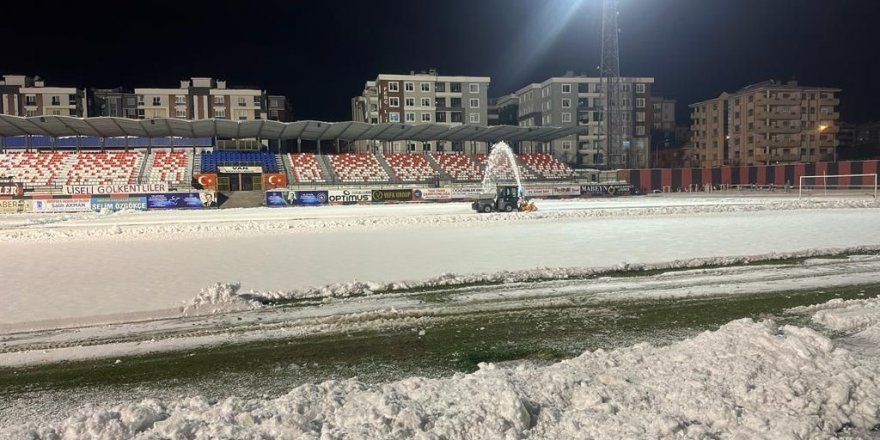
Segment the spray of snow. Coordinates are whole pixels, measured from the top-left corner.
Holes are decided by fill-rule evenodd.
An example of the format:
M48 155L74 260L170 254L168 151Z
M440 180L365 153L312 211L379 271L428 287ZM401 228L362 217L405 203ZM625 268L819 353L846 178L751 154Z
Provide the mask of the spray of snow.
M522 363L512 369L484 363L476 373L436 379L415 377L384 384L367 384L354 379L303 385L277 398L245 400L233 397L214 402L198 396L166 401L152 399L105 408L87 407L56 425L38 420L4 430L6 436L18 438L237 438L484 439L530 438L539 439L578 438L828 438L843 434L857 438L867 437L880 423L880 362L860 359L813 330L743 319L664 348L643 344L612 351L597 350L544 368Z
M502 175L512 172L519 194L524 194L518 167L515 156L509 145L505 142L501 141L493 145L491 151L487 160L487 164L482 182L482 193L488 193L495 194L498 183L507 176Z

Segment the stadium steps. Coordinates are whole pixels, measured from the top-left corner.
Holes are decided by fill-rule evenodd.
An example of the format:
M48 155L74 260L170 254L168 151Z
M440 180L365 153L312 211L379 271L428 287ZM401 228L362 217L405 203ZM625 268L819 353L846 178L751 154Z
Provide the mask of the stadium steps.
M440 175L440 181L452 181L451 177L435 159L432 154L424 154L429 164L431 165L432 169Z
M156 152L152 152L141 156L142 162L139 167L139 173L137 177L137 183L147 183L149 179L150 174L152 167L153 156Z
M324 173L328 179L328 183L338 183L339 181L338 177L333 170L333 166L330 166L329 159L326 155L316 155L317 160L319 165Z
M384 154L380 153L372 153L377 160L379 164L386 173L390 178L391 182L399 182L400 180L399 176L395 173L385 158Z
M233 208L245 208L265 206L265 192L261 191L228 191L218 193L218 201L220 209Z
M283 158L284 155L278 154L274 154L276 166L279 172L284 172L289 178L289 168L287 167L285 162Z
M284 171L289 185L296 183L296 177L293 171L293 165L290 160L290 154L282 154L280 159L282 163L281 164L282 168Z

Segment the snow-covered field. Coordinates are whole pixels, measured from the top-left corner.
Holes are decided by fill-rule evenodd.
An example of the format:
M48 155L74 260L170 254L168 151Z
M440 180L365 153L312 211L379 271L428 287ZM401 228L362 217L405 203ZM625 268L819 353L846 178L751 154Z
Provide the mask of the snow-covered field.
M653 297L680 298L880 283L880 206L872 199L811 199L689 196L538 202L539 213L477 215L465 203L65 215L0 216L0 343L0 367L173 350L234 341L263 340L381 325L396 316L440 316L460 310L498 310L507 307L546 307L548 303ZM506 367L486 364L476 373L443 378L412 378L378 385L351 379L303 385L284 395L247 400L231 397L215 402L199 396L127 402L118 406L72 410L68 419L34 421L0 430L0 437L19 438L665 438L869 438L880 421L880 306L875 298L792 309L836 333L834 339L809 329L743 319L669 346L638 345L611 351L594 351L554 365ZM456 293L445 303L427 305L408 294L414 288L452 288ZM613 271L688 268L655 276L646 283L602 276ZM801 264L744 265L776 258L834 254L836 250L871 255L808 259ZM265 301L302 301L297 307L265 307Z

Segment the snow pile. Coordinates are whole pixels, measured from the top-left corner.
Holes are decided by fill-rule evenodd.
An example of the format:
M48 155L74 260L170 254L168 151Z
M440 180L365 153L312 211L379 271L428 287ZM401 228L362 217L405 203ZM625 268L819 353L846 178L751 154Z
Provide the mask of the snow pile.
M201 290L200 293L181 309L182 314L186 316L194 314L218 313L257 308L261 307L260 303L252 298L246 293L239 293L240 287L240 283L219 283L219 282Z
M718 257L695 258L654 264L640 264L623 263L608 267L547 267L523 270L473 274L458 274L448 273L422 280L406 280L387 282L373 282L355 281L283 291L253 292L247 294L248 299L262 303L295 300L344 298L432 288L457 287L472 285L508 284L586 278L627 272L632 273L662 270L706 268L710 267L743 265L778 260L804 258L817 256L828 257L857 253L868 253L880 251L880 246L861 246L844 249L812 249L794 252L765 254L750 256ZM236 302L242 299L233 294L229 295L211 296L212 305L226 300ZM865 255L857 257L867 261L875 256ZM199 302L202 293L192 303ZM817 264L818 259L808 264Z
M541 368L524 364L508 369L485 363L476 373L439 379L411 378L386 384L370 385L353 379L300 386L275 399L225 399L214 403L198 396L166 402L152 399L103 409L88 407L55 426L38 421L7 429L4 435L16 438L239 438L479 439L642 438L827 438L842 434L864 438L880 424L880 362L861 360L813 330L745 319L664 348L642 344L620 350L587 352L576 358Z
M812 315L812 320L828 328L839 332L852 333L862 331L871 327L880 326L880 297L860 300L849 300L835 299L819 305L798 307L787 310L791 313L806 315Z

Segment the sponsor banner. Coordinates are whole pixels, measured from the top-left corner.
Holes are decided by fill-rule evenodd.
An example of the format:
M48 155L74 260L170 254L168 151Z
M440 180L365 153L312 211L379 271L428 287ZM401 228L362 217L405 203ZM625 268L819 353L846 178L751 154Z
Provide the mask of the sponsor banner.
M195 174L193 178L196 188L212 190L217 190L217 174Z
M581 196L581 189L579 185L562 185L554 187L554 195L559 196Z
M22 183L0 183L0 196L22 196L24 193L24 189Z
M218 171L221 173L262 173L264 169L260 166L218 166Z
M294 192L290 191L267 191L266 194L266 206L271 207L281 207L294 206L295 202L295 196Z
M528 186L523 189L525 197L546 197L555 195L554 188L552 187L542 187Z
M474 199L479 198L482 192L482 186L473 186L471 187L461 187L451 188L451 195L452 199Z
M164 183L137 184L101 185L87 185L71 186L65 185L63 188L63 194L68 195L82 195L105 194L139 194L160 193L168 191L168 184Z
M287 178L285 174L281 173L273 173L271 174L265 174L262 176L263 182L263 187L265 190L281 188L287 188Z
M372 201L372 190L330 190L328 193L328 201L331 203L347 203L368 202Z
M390 189L384 190L372 190L371 196L373 202L394 202L411 201L413 198L413 189Z
M427 200L448 201L452 199L452 188L422 188L413 190L413 196L415 200Z
M593 184L581 185L581 194L584 195L596 196L613 195L630 195L633 191L633 185L626 183L612 183L610 184Z
M90 198L79 198L77 199L38 199L33 201L32 211L36 213L51 212L86 212L92 210Z
M295 204L302 206L316 206L326 204L328 203L328 191L295 191Z
M0 200L0 214L28 213L32 212L33 201L30 199L21 199L19 200Z
M203 208L203 203L202 198L199 193L166 193L162 194L151 194L147 196L147 209L166 209L189 208Z
M147 197L143 196L139 197L106 198L91 198L91 209L95 211L100 211L104 209L108 209L112 211L116 211L128 209L135 210L143 210L147 209Z

